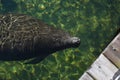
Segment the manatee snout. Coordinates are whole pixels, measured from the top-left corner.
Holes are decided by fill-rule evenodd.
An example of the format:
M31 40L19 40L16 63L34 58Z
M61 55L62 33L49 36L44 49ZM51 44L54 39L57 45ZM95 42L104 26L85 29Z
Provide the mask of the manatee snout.
M70 46L68 47L73 47L74 48L79 47L81 40L80 42L80 38L76 37L71 37L66 40L66 44Z
M76 37L71 37L73 38L70 38L72 46L73 47L78 47L80 44L80 38Z

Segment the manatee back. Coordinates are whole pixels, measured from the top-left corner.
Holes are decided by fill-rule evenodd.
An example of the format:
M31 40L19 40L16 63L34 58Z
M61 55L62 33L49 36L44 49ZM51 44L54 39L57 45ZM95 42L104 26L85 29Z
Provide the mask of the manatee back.
M0 15L0 57L4 57L6 59L10 59L6 56L8 56L13 59L23 59L30 58L36 56L37 56L43 53L44 54L45 52L47 56L49 53L54 51L51 51L51 47L53 47L56 42L61 40L62 39L66 39L64 38L69 37L69 34L65 32L60 29L57 29L53 27L49 26L41 21L32 17L26 15L20 14L9 14L5 15Z

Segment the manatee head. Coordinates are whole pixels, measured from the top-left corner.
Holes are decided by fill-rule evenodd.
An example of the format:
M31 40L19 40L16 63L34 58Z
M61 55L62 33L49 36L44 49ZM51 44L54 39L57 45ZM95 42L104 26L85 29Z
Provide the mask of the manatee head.
M68 48L72 47L75 48L79 46L80 44L80 39L77 37L70 37L64 41L64 45Z
M56 43L55 41L54 48L55 50L56 48L56 51L65 49L70 48L75 48L79 47L81 40L80 42L80 38L76 37L72 37L68 36L70 37L65 37L62 39L63 38L59 39Z

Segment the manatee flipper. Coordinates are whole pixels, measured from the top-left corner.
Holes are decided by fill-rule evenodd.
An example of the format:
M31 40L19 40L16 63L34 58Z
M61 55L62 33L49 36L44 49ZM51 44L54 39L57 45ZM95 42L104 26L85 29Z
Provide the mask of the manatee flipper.
M36 64L43 60L45 58L37 57L35 58L34 58L31 60L24 63L26 64Z

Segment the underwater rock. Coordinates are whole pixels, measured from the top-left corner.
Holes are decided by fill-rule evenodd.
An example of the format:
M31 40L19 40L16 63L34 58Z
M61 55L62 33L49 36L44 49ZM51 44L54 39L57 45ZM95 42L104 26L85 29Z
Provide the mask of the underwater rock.
M74 47L78 47L80 44L80 39L77 37L72 37L66 32L62 30L48 25L38 19L36 19L30 16L22 14L8 14L4 15L0 15L0 60L7 61L13 61L20 60L33 59L29 62L26 63L37 63L42 60L49 55L57 51L62 50L68 48Z

